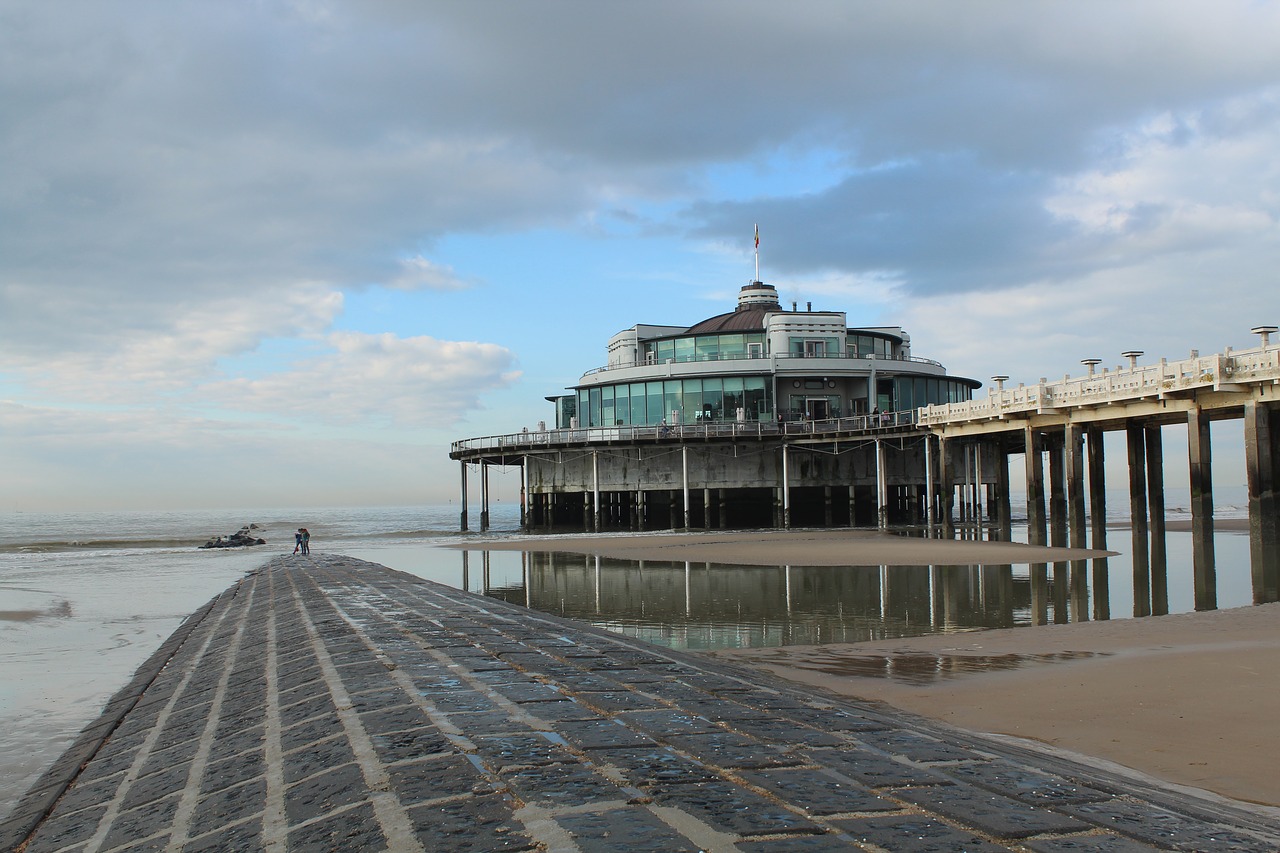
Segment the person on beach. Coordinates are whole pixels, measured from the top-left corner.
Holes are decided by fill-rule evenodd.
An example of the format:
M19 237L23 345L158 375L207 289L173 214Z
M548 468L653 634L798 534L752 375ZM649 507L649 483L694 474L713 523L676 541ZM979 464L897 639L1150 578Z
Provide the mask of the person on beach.
M299 528L295 535L295 548L292 554L296 555L301 551L303 543L303 528Z
M310 534L306 527L301 528L301 553L308 556L310 552L309 547Z

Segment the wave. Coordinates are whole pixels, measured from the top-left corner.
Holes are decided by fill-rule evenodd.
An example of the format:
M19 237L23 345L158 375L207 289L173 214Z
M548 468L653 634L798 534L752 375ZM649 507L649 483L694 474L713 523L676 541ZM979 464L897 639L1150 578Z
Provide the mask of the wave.
M177 550L198 549L216 536L204 535L198 537L188 536L138 536L115 538L98 537L84 538L49 539L0 543L0 554L80 552L107 550L113 551L143 549ZM341 549L342 543L363 544L379 541L402 542L414 540L448 540L478 536L475 531L461 531L457 529L423 528L404 530L357 532L344 532L333 535L317 536L314 530L312 539L314 546L330 550ZM264 546L246 546L245 550L259 549L265 552L280 548L293 548L294 538L290 535L262 536L267 540ZM515 530L489 530L489 536L501 536L519 532ZM255 529L254 534L261 536L263 531Z
M77 539L19 542L0 544L0 553L12 554L102 550L195 548L208 541L210 537L201 538L133 538L111 539Z

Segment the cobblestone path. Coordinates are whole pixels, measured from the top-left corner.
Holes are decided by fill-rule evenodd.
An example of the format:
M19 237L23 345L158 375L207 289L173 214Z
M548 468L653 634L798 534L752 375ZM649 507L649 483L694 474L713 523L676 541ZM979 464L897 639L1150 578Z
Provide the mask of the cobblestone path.
M937 727L878 706L841 700L724 663L670 651L337 555L278 558L230 589L185 623L0 828L0 850L25 843L25 853L123 851L655 851L1000 851L1280 850L1280 825L1249 809L1195 799Z

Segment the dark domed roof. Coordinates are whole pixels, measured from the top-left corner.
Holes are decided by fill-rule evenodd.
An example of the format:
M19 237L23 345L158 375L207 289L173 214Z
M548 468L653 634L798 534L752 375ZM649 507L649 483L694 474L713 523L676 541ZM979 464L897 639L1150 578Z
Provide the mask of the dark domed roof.
M687 332L691 334L704 334L726 332L753 331L759 331L764 328L765 318L769 311L758 306L750 306L706 319L690 327Z
M740 291L736 310L709 318L689 327L685 334L707 334L727 332L760 331L764 328L766 315L782 310L774 286L757 281L744 286Z

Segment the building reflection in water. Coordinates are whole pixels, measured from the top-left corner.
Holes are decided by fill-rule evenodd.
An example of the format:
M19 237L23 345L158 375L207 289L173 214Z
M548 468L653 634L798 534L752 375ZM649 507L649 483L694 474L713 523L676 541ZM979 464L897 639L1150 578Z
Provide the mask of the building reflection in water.
M980 629L1129 617L1135 609L1130 565L1126 557L1045 564L966 566L744 566L723 564L624 560L561 553L463 550L460 587L670 647L704 649L857 642ZM1219 543L1228 550L1243 542L1242 582L1231 583L1232 573L1224 570L1218 598L1221 608L1249 604L1247 536ZM1191 568L1170 560L1169 593L1173 613L1193 610Z

